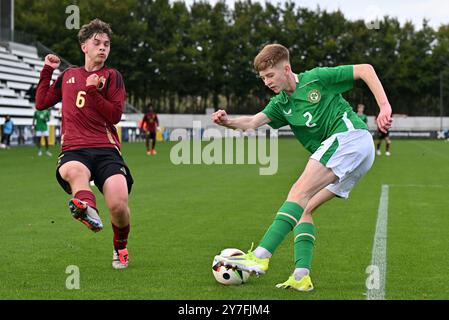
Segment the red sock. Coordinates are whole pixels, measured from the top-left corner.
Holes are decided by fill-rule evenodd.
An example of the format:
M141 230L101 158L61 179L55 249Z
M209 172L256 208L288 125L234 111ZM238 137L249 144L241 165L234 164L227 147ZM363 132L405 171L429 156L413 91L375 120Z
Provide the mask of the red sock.
M112 226L114 234L113 243L114 243L114 247L116 250L120 250L126 248L128 239L128 235L130 230L130 226L129 223L126 227L120 228L112 224Z
M80 190L73 196L76 198L87 203L90 207L96 210L98 214L98 210L96 207L96 198L94 194L91 191L87 190Z

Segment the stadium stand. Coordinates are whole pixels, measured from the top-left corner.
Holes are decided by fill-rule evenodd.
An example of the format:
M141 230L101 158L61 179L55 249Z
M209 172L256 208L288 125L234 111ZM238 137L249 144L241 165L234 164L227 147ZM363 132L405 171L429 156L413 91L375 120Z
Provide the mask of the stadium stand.
M34 103L30 101L28 92L32 85L38 84L39 78L39 73L43 66L44 62L38 55L36 47L12 42L0 43L0 116L3 117L8 114L13 118L16 125L20 125L31 124L34 111ZM52 112L52 116L56 117L61 104L58 104ZM60 70L56 70L52 77L54 81L60 73Z

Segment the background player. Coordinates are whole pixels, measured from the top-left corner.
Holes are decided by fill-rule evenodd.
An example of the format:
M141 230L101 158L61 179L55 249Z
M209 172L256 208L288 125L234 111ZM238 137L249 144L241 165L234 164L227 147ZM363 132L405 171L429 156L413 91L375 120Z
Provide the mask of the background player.
M385 132L384 132L379 129L378 129L376 134L377 138L376 147L376 153L379 157L382 154L381 149L382 141L385 141L385 154L386 156L390 156L391 155L390 148L391 144L391 140L389 136L389 130L388 130Z
M2 148L9 149L10 149L10 143L11 135L13 134L14 130L14 124L10 116L6 114L3 126L2 135L2 145L1 143Z
M360 119L366 124L367 124L368 120L367 116L364 112L365 106L362 104L358 104L357 107L357 114Z
M312 154L302 174L291 188L286 200L279 210L272 224L268 229L256 249L243 256L229 257L215 257L225 265L235 266L239 269L262 274L268 270L269 259L288 233L294 229L294 254L295 268L288 280L277 285L278 288L293 288L299 291L309 291L313 289L310 273L314 245L316 234L312 216L313 211L325 202L335 197L347 198L352 188L370 168L374 160L374 143L366 125L355 113L349 104L340 94L352 88L354 80L361 79L366 83L373 94L380 108L380 113L377 119L378 127L385 132L391 124L391 108L383 88L372 66L367 64L342 66L333 68L318 68L299 74L293 73L290 66L288 49L283 46L275 44L265 46L254 60L254 67L265 85L277 94L261 112L253 116L246 116L230 119L224 110L219 110L212 115L213 122L234 129L254 129L266 124L276 129L286 125L290 126L296 137Z
M141 124L141 128L145 134L145 139L146 151L148 155L154 155L157 153L155 149L156 141L156 132L159 125L159 121L156 113L154 110L153 106L150 102L147 107L147 112L142 119ZM150 140L151 142L151 149L150 146Z
M49 146L48 139L49 134L47 122L50 120L50 111L47 109L43 110L36 110L34 114L33 119L32 126L35 131L35 137L34 137L36 145L38 148L38 156L42 156L42 148L41 137L44 137L44 141L46 150L46 155L53 156L49 150Z
M130 172L121 155L119 138L115 126L121 119L125 101L125 88L121 73L104 65L109 54L112 32L109 25L98 18L81 28L78 34L79 42L85 58L84 66L66 69L50 87L50 82L53 71L60 65L60 59L56 55L50 54L45 57L45 65L41 73L36 96L36 109L47 109L62 100L62 121L61 140L62 152L59 156L56 173L57 179L63 189L74 197L69 202L69 208L73 216L95 232L100 231L103 227L96 205L96 199L90 187L89 181L93 180L104 196L106 206L109 210L114 235L113 242L114 249L112 266L118 269L128 267L128 255L127 244L130 227L130 210L128 206L128 197L133 181Z

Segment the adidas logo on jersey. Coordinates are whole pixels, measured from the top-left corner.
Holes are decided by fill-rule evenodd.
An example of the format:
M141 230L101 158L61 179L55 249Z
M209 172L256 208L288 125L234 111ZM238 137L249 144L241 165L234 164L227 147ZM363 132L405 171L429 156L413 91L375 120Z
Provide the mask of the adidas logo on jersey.
M65 82L68 84L74 84L75 82L75 77L73 76L68 80Z

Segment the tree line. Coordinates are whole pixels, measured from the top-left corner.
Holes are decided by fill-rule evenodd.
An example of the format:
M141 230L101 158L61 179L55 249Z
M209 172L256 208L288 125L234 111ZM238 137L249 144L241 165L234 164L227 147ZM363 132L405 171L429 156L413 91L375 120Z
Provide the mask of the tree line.
M67 29L66 23L70 13L66 12L67 6L75 4L79 7L80 26L98 17L111 25L113 34L108 65L117 68L124 76L129 103L142 110L151 100L159 112L174 113L204 113L206 108L226 108L230 113L243 114L257 113L265 106L272 94L262 83L252 68L253 59L262 47L269 43L280 43L290 49L292 69L298 73L319 66L366 63L372 64L383 84L395 113L412 115L440 115L440 86L443 90L444 114L448 116L447 105L449 98L449 25L442 25L437 29L430 27L425 19L419 29L409 21L401 25L396 17L380 17L379 28L369 28L363 20L349 21L341 11L328 12L318 7L314 10L301 7L293 2L262 5L249 0L236 2L232 9L223 1L213 5L204 1L195 2L189 6L181 1L157 0L84 0L80 1L40 0L15 0L15 29L33 35L46 46L75 65L83 64L83 56L77 41L78 29ZM375 115L378 109L374 99L365 84L358 80L353 90L344 95L351 104L365 103L367 114Z

